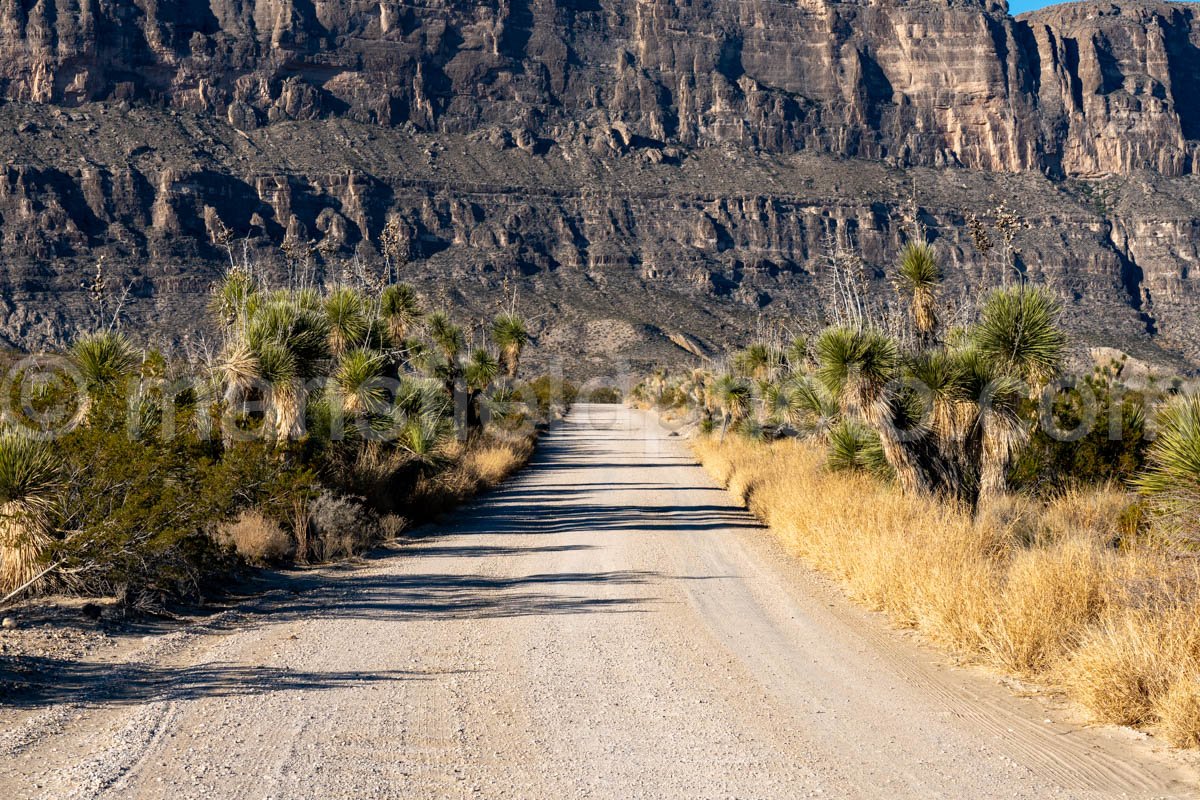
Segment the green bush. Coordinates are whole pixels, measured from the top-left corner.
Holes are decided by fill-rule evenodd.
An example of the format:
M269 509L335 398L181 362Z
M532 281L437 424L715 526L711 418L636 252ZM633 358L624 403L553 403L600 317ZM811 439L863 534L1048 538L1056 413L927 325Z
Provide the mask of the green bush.
M1055 391L1044 408L1027 446L1015 461L1010 472L1010 481L1014 487L1042 495L1056 493L1073 486L1113 483L1127 484L1144 468L1149 444L1146 428L1146 410L1154 398L1141 391L1130 390L1098 369L1094 374L1078 382L1078 387Z
M51 559L61 560L72 589L91 594L121 594L160 601L175 598L197 599L237 565L232 555L218 547L212 536L216 526L253 507L278 520L287 520L295 497L314 490L314 473L260 442L238 443L225 450L219 442L202 440L191 430L166 441L133 439L121 428L97 425L81 427L54 443L68 481L62 504L62 537L51 547Z

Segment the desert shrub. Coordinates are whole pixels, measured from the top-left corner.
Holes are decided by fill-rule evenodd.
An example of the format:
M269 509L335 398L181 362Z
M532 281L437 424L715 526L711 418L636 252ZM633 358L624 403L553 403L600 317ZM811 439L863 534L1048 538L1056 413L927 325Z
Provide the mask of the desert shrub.
M60 528L63 532L51 548L54 560L62 560L72 588L89 593L124 593L161 598L197 597L236 566L210 535L218 525L231 520L242 510L254 506L271 518L284 519L294 495L310 491L315 481L311 472L284 459L270 447L258 442L237 443L226 450L219 442L198 437L193 431L165 441L133 439L115 426L88 425L75 430L53 444L66 476Z
M1049 425L1043 423L1036 426L1028 444L1015 461L1010 472L1010 480L1015 488L1046 494L1059 492L1072 486L1130 482L1145 465L1149 440L1146 434L1146 411L1150 400L1145 393L1126 389L1107 373L1099 371L1079 382L1079 388L1068 387L1055 392L1049 405Z
M383 540L384 531L377 514L367 506L362 498L342 495L326 490L316 496L309 507L310 546L316 560L334 560L361 554Z
M1138 725L1152 722L1166 711L1169 716L1177 712L1166 699L1176 681L1194 671L1200 658L1200 626L1197 622L1197 607L1190 605L1162 608L1118 608L1090 630L1079 648L1060 669L1064 683L1070 693L1088 707L1098 720L1115 724ZM1176 696L1177 700L1187 701L1187 697Z
M214 537L219 544L231 548L250 564L268 565L286 562L296 553L296 546L294 541L278 522L251 508L243 512L231 521L217 526Z
M613 387L600 387L590 391L587 396L587 402L599 404L619 404L624 400L620 390Z
M1020 548L1006 567L1004 584L996 601L997 615L986 635L986 647L998 663L1018 674L1035 675L1044 672L1077 646L1079 639L1118 591L1116 567L1112 554L1086 538L1061 541L1047 548Z
M578 388L568 380L555 378L545 375L541 375L527 382L519 387L518 392L521 399L527 402L532 402L538 411L539 416L546 417L555 406L568 409L575 403L578 395Z

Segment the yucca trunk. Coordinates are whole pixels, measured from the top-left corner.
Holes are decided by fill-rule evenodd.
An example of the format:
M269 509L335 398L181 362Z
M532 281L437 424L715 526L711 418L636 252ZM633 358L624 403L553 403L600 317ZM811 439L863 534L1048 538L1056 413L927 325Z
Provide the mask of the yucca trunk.
M896 481L903 492L911 494L928 493L931 488L926 476L914 454L909 443L901 440L890 414L884 420L876 413L870 423L879 436L884 454L895 475Z
M979 503L983 504L1005 496L1008 492L1008 482L1007 478L1011 457L1009 447L995 435L989 432L985 432L981 442L980 467Z
M0 505L0 590L6 594L29 584L26 588L36 591L46 584L45 577L28 583L44 570L42 563L44 554L52 542L49 530L49 521L45 510L28 501L17 499Z
M278 444L300 438L304 432L304 390L300 381L295 380L273 385L266 397L272 434Z
M404 343L408 336L409 332L409 325L405 320L390 316L387 320L387 329L393 346L399 347Z
M936 298L933 292L928 290L919 289L913 292L912 309L916 328L922 339L927 342L933 339L938 326L938 320L936 310Z
M519 370L520 352L517 348L512 347L501 348L500 355L502 365L503 373L507 379L511 381L516 379Z

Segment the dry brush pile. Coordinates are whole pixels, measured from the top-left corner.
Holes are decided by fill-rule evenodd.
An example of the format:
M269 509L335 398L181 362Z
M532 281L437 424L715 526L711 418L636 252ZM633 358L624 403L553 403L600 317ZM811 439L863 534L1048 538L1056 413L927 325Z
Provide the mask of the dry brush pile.
M306 285L272 288L249 267L234 267L214 289L212 342L176 358L135 344L112 324L78 337L64 354L18 360L8 372L0 437L0 598L56 590L118 595L151 608L181 597L199 597L244 563L306 563L353 555L505 478L529 458L538 426L570 399L560 380L520 381L521 357L530 339L524 320L510 308L472 334L444 313L426 309L414 289L404 284L359 280L331 286Z
M1118 361L1077 379L1063 374L1066 340L1057 324L1058 305L1048 292L1022 284L991 293L967 324L943 330L936 302L939 274L931 248L918 244L905 248L896 280L911 312L904 327L860 316L806 339L753 343L718 368L703 367L681 375L659 371L640 384L634 397L697 422L696 453L706 468L812 565L839 578L856 598L957 653L1016 675L1060 686L1102 721L1156 729L1177 746L1200 747L1200 400L1173 384L1125 386Z

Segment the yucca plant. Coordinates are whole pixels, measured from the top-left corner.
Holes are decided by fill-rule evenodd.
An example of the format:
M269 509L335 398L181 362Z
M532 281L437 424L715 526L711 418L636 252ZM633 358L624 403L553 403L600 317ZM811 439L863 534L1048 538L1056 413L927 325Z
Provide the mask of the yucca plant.
M475 430L482 426L480 398L500 373L500 362L497 357L484 348L478 348L471 352L463 369L463 375L469 392L467 425L469 430Z
M250 316L261 297L258 283L249 271L239 267L234 267L218 282L213 287L210 305L213 312L223 326L231 327Z
M752 417L747 417L740 422L735 429L736 433L746 440L757 442L764 442L767 438L767 429L762 423Z
M794 375L802 374L806 365L808 349L808 341L807 337L801 336L795 336L788 344L784 352L784 360L790 373Z
M279 442L299 436L302 431L303 415L303 384L296 358L286 345L273 340L267 340L258 346L256 354L258 359L260 380L266 414L267 431Z
M1173 541L1194 548L1200 544L1200 394L1177 399L1168 405L1159 416L1157 434L1148 451L1148 462L1145 472L1134 482L1138 491L1147 497L1150 509L1161 527Z
M465 338L461 327L453 323L445 312L439 311L430 315L427 321L427 327L430 338L448 360L457 360L465 344Z
M974 349L960 353L965 391L975 407L973 428L967 445L967 453L974 458L978 502L987 503L1008 493L1008 472L1016 455L1029 439L1029 425L1021 414L1024 397L1023 385L1020 379L999 369L993 361Z
M85 418L89 417L98 400L103 396L115 395L123 391L130 378L134 375L139 363L138 355L130 342L123 334L112 330L80 336L72 345L69 352L70 361L82 380L86 393L80 404L80 415Z
M808 376L797 376L788 382L785 387L786 404L783 413L785 420L804 435L820 437L826 437L840 418L840 408L837 401L820 382Z
M334 288L325 300L324 306L328 324L328 346L331 353L336 356L346 352L350 349L365 344L370 329L368 312L364 298L355 289L343 286Z
M343 413L351 417L360 418L382 413L387 410L389 395L383 379L386 360L380 352L363 349L355 349L344 354L338 362L333 375L333 382Z
M77 339L70 348L70 358L73 365L78 369L90 395L119 388L120 384L133 374L139 363L138 354L127 338L119 332L101 332L84 335Z
M909 359L906 369L909 385L915 389L923 405L929 427L937 439L938 446L947 454L954 454L955 459L961 461L962 449L976 415L976 406L967 390L967 370L957 352L940 349L930 349L919 353Z
M936 309L937 291L942 279L941 272L931 247L922 242L910 242L903 248L897 278L897 289L908 298L916 329L926 341L933 337L936 332L939 322Z
M930 457L926 423L917 397L911 387L900 381L902 363L897 344L892 338L878 332L844 328L834 328L823 332L816 344L818 363L817 377L831 395L838 398L839 407L846 418L858 418L876 432L898 483L904 491L912 493L930 493L938 488L941 463Z
M745 380L733 375L726 374L720 377L714 385L714 393L723 418L721 434L722 440L728 428L736 426L750 414L752 403L752 392L750 386Z
M46 570L43 561L47 548L52 544L51 525L60 487L59 467L49 445L12 433L2 433L0 437L0 589L5 595L24 588L38 588L38 576Z
M821 334L815 345L818 362L817 377L831 394L838 398L842 411L861 414L870 422L881 413L887 414L889 386L898 378L901 361L898 348L894 340L882 333L846 328L831 328Z
M864 471L886 479L892 477L892 471L884 452L880 438L874 430L854 420L842 419L828 430L829 448L827 462L829 469L836 471Z
M766 380L772 376L780 362L779 355L772 350L769 346L761 342L755 342L734 355L733 364L740 374L758 380Z
M431 339L440 352L441 359L432 363L432 373L442 381L447 396L453 398L457 390L458 379L461 375L459 359L462 350L465 346L465 337L461 327L453 323L445 312L438 311L430 315L427 321L427 328Z
M226 402L236 404L245 401L253 390L261 391L264 407L266 430L277 442L295 438L303 432L307 391L306 382L322 373L329 355L330 326L324 310L304 306L292 293L276 293L256 310L247 324L246 336L232 338L224 349L218 372L224 382Z
M500 360L504 376L511 381L517 376L523 351L530 339L526 323L521 317L510 312L499 315L492 323L492 338L500 353Z
M423 317L424 313L415 289L407 284L395 284L385 287L380 298L380 313L387 327L390 339L394 346L400 346L408 337Z
M444 451L452 436L453 431L451 422L443 416L429 411L425 411L407 415L402 424L396 442L399 447L421 463L431 467L441 461Z
M1023 380L1036 392L1059 372L1067 344L1065 335L1058 326L1062 305L1043 289L1021 286L1013 288L995 290L985 300L978 323L971 330L970 339L973 346L982 356L990 360L1000 369Z

